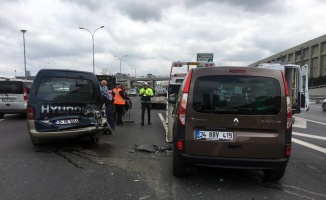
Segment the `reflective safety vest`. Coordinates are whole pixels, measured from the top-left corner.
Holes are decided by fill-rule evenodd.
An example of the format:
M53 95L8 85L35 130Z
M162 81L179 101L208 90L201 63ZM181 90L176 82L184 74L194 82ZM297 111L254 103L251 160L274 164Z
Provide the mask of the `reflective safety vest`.
M126 103L125 99L123 99L119 93L122 89L120 88L116 89L114 89L115 96L114 97L114 104L121 105L125 105Z

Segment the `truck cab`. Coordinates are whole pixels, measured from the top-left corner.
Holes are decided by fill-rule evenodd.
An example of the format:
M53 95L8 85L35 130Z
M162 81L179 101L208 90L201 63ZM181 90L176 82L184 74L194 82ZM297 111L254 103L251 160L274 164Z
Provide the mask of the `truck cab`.
M287 82L289 89L291 99L292 107L292 113L301 113L301 111L308 111L309 109L309 103L308 78L308 73L309 69L307 64L302 66L286 63L272 62L274 63L263 63L258 65L257 67L260 68L266 68L270 69L279 70L283 72Z

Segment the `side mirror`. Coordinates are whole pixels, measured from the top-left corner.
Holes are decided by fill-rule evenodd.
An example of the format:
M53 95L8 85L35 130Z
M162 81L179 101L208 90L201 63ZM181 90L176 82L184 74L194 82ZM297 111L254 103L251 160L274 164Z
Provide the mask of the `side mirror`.
M168 102L172 104L175 104L176 102L176 94L172 94L168 96Z

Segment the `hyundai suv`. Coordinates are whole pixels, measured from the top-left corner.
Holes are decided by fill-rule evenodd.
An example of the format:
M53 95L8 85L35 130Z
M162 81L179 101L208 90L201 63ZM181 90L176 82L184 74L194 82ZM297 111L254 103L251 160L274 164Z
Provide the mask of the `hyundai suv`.
M60 138L72 138L82 136L89 136L93 142L97 142L101 133L107 131L105 120L102 110L102 106L100 88L98 80L94 74L88 72L68 70L41 69L37 74L30 92L27 109L27 121L29 133L33 144L37 144L49 139Z
M173 121L173 174L178 177L185 176L187 166L207 166L225 168L235 168L263 170L266 178L272 180L278 180L283 177L291 152L292 122L292 113L288 87L283 72L279 70L264 69L241 67L210 67L208 68L195 68L190 70L183 81L177 96L170 96L170 102L174 102Z

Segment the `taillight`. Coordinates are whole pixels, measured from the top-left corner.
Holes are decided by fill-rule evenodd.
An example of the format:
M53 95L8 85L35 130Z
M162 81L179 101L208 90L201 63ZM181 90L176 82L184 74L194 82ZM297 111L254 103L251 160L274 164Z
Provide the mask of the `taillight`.
M29 106L27 108L27 120L34 120L35 115L35 111L33 107Z
M293 120L292 122L292 108L291 99L289 95L289 91L287 82L285 78L285 76L283 72L283 71L281 72L282 74L284 85L285 90L287 105L287 123L286 128L289 129L291 128L292 124Z
M28 99L27 89L25 86L23 89L24 95L23 93L24 97L24 101L27 101Z
M177 142L177 146L178 150L183 151L184 147L184 145L183 141L178 140Z
M190 84L191 79L193 70L191 69L188 73L186 77L185 84L185 85L183 89L183 93L188 93L189 92Z
M182 96L179 109L179 119L182 125L185 125L186 111L187 103L188 93L183 93Z
M286 155L289 156L290 156L292 147L291 145L287 145L286 148Z
M190 83L192 75L193 70L191 69L187 75L185 80L185 84L183 88L183 92L181 98L178 117L181 124L184 125L185 125L186 113L187 102L189 89L190 87Z

